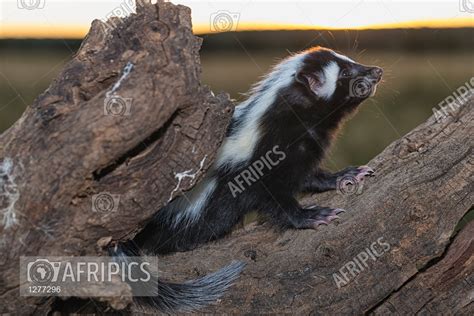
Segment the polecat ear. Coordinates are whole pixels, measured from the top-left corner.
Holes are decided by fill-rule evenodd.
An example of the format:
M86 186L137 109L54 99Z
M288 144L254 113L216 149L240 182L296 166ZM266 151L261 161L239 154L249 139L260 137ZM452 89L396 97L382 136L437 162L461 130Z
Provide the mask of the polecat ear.
M295 76L296 81L302 84L317 96L320 96L320 93L322 88L324 84L324 78L322 74L318 73L314 73L308 74L309 73L298 72Z

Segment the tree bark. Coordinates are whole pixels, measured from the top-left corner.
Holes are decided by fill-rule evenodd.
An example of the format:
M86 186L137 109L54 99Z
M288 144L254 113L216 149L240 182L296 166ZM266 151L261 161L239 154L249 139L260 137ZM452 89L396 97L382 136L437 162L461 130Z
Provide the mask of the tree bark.
M102 248L108 241L124 238L132 233L174 196L194 185L210 165L219 146L232 113L232 105L227 95L214 96L209 89L201 85L199 54L201 39L193 36L189 8L168 3L138 6L138 12L128 18L109 21L116 27L111 29L99 21L94 21L90 31L77 53L46 91L36 99L16 124L0 136L0 204L4 221L0 228L1 276L0 311L18 314L41 313L49 309L50 300L19 297L19 256L70 256L103 254ZM99 212L92 204L94 194L114 194L120 198L118 206L105 213ZM125 113L115 111L109 101L118 96L125 102ZM120 115L110 115L110 110L114 111ZM185 176L180 181L176 174Z
M210 313L232 313L255 314L265 313L324 314L415 314L436 315L455 314L472 315L474 310L473 299L474 255L474 223L463 218L472 207L474 198L472 139L474 132L474 99L471 95L452 115L440 122L433 117L390 145L367 164L376 170L376 177L366 180L360 193L355 195L320 194L304 198L303 203L345 208L347 210L336 223L316 230L276 232L263 225L252 225L236 232L227 239L205 246L190 253L178 253L160 260L161 268L185 279L204 274L228 263L230 259L247 261L248 265L236 284L219 303L204 310ZM458 235L454 232L458 223L466 226Z
M19 297L18 261L20 256L89 255L103 254L103 246L114 240L125 239L135 233L152 214L183 190L189 189L199 180L213 160L231 115L232 106L226 95L215 96L199 82L200 69L198 52L201 41L192 34L189 8L168 3L139 6L137 14L123 20L113 19L115 28L109 30L96 20L79 51L45 93L41 95L14 126L0 136L0 205L4 218L1 233L1 276L0 311L18 314L45 313L51 309L52 298ZM377 170L377 177L366 180L361 191L354 195L322 194L303 198L303 202L344 208L349 211L331 225L314 230L277 232L267 225L252 224L234 232L229 237L187 253L179 253L160 258L160 269L178 276L175 280L184 280L216 270L234 259L248 262L243 275L220 302L203 310L210 313L384 314L388 313L473 314L473 222L469 223L458 235L454 234L455 227L473 205L473 166L472 145L474 110L472 96L440 123L432 118L389 146L368 164ZM94 195L106 192L120 197L119 206L106 213L98 212L93 203ZM116 94L131 105L124 115L104 115L108 101ZM105 299L113 308L121 309L130 301L119 299Z

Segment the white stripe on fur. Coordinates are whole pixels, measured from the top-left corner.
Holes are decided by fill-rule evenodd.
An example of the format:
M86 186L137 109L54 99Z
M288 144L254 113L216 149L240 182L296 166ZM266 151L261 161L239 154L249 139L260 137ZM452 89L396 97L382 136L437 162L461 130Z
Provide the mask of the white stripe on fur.
M234 119L238 118L243 115L245 109L249 106L251 106L238 129L233 134L226 138L219 151L216 163L217 167L228 165L232 166L238 163L246 161L250 159L259 140L261 135L259 125L262 117L269 107L274 101L278 91L291 83L297 70L301 67L303 60L306 55L305 53L301 53L288 58L274 67L272 71L250 91L251 95L248 99L237 106L234 113ZM264 90L263 91L263 87L268 87ZM273 83L267 84L271 81Z
M185 225L187 226L194 222L198 220L203 210L206 205L208 199L214 191L217 185L217 180L213 178L208 179L206 178L195 187L188 193L184 193L184 196L179 197L176 201L176 204L172 205L173 210L177 211L176 215L173 219L173 224L176 228L182 221L186 221Z
M339 58L348 62L355 63L355 61L344 55L342 55L333 51L332 50L333 55Z
M333 61L334 62L331 62L323 68L324 82L322 86L320 87L318 95L323 98L325 99L329 99L333 94L336 89L336 86L339 74L340 69L337 63Z

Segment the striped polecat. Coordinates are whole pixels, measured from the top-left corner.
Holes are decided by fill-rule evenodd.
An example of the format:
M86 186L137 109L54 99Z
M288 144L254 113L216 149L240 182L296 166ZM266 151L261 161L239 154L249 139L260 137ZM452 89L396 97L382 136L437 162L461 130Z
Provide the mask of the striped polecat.
M175 199L158 211L146 226L133 240L117 246L113 252L122 256L141 254L162 254L193 249L201 244L225 236L249 211L257 210L279 227L298 229L316 228L319 224L328 224L342 210L323 206L302 207L294 196L302 192L320 192L336 189L338 177L350 176L359 181L375 172L369 167L349 167L337 173L331 173L319 168L325 152L344 118L355 111L359 104L374 93L376 85L381 79L383 71L380 67L362 65L327 48L315 47L286 58L274 67L271 72L252 88L248 99L237 106L222 146L215 162L203 180L190 191ZM138 303L150 305L163 311L192 310L213 302L227 289L238 276L243 267L243 263L235 263L215 273L183 284L172 284L159 281L156 296L136 299Z

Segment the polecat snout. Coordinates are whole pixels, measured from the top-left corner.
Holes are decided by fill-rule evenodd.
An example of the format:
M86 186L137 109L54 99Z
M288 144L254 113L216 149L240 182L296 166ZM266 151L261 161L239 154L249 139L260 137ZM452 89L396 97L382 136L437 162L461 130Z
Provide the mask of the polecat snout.
M258 210L279 227L299 229L315 228L320 224L328 224L341 209L319 206L302 208L294 196L301 192L320 192L336 189L338 177L351 176L358 181L374 173L370 167L349 167L337 173L332 173L322 170L319 166L330 143L340 124L346 116L354 111L360 103L373 94L383 72L381 68L360 64L327 48L315 47L289 57L277 64L268 75L251 89L249 98L237 106L223 143L214 164L203 180L190 191L185 193L158 211L153 218L133 240L120 246L119 252L127 254L159 254L192 249L201 244L226 235L249 211ZM206 305L220 296L238 276L243 264L234 264L209 276L183 284L170 284L159 281L159 289L155 297L144 299L136 298L136 302L150 305L165 311L176 310L191 310Z

